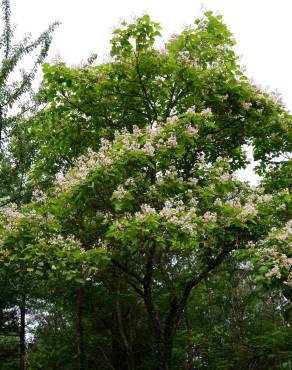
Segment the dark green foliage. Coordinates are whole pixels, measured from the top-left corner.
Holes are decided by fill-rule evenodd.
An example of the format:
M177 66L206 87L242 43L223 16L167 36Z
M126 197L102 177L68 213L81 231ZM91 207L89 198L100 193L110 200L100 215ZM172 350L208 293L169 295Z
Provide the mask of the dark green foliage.
M23 97L31 92L31 85L38 68L43 62L47 54L52 38L52 34L58 23L53 24L35 40L31 40L27 35L19 43L14 43L14 28L11 22L10 0L3 0L1 4L2 10L2 28L0 38L0 207L11 202L21 204L28 201L27 192L25 188L26 178L25 174L30 164L29 158L30 144L24 141L22 130L22 119L25 107L18 116L12 115L11 110L17 110L16 105ZM1 262L0 282L0 370L8 370L17 369L19 365L19 325L18 297L21 292L14 287L15 282L3 268ZM29 70L19 69L20 78L12 80L13 75L21 65L22 59L36 50L36 56ZM20 290L24 287L19 285Z

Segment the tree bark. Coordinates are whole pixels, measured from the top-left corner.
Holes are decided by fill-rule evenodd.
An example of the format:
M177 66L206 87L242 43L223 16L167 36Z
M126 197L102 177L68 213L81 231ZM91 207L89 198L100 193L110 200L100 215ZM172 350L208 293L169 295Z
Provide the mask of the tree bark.
M144 292L143 297L146 308L150 319L152 324L153 332L157 344L159 356L159 361L158 370L168 370L170 367L171 353L171 349L169 352L163 333L162 324L153 299L152 284L153 286L153 272L156 254L156 249L154 244L150 248L147 260L145 274L143 280L143 284Z
M20 351L19 366L20 370L25 370L26 366L25 362L26 350L25 331L26 305L26 299L25 295L22 295L21 299L20 310Z
M83 313L84 293L82 284L81 286L80 284L77 290L76 303L76 327L77 345L78 370L85 370L85 358L84 337L84 331L82 319Z

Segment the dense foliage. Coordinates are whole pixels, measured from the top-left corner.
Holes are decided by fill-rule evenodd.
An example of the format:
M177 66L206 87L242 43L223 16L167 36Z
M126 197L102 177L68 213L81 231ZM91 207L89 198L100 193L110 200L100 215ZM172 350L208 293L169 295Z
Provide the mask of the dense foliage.
M161 27L144 15L131 24L124 22L114 31L110 62L95 66L90 59L87 65L71 68L62 63L43 65L44 76L40 91L33 97L34 109L15 117L8 130L1 166L1 175L6 182L1 182L0 235L1 286L2 334L8 324L11 336L4 336L2 369L17 368L17 332L23 340L25 331L30 333L27 343L21 343L20 369L146 369L291 369L291 305L291 185L288 156L291 151L291 117L278 96L261 90L242 73L233 49L235 42L220 17L207 12L194 26L171 38L160 50L155 45ZM251 145L263 181L256 188L238 180L236 172L248 164L245 145ZM4 169L8 160L14 172L13 186L8 186L12 175Z

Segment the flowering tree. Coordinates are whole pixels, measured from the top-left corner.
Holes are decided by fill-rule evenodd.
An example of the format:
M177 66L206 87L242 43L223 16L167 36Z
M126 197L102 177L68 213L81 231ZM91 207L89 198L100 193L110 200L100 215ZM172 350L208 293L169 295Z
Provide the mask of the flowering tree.
M33 164L27 179L41 188L35 192L31 211L2 208L1 251L0 257L11 270L18 265L10 261L17 260L30 274L61 276L80 284L104 274L128 285L136 296L143 301L156 347L157 369L171 369L173 344L191 293L215 272L227 257L231 256L249 269L255 266L258 280L273 282L286 292L291 284L291 225L289 207L291 200L287 184L273 185L273 173L284 173L288 162L279 165L272 160L290 149L288 126L292 119L277 99L250 83L240 70L231 47L234 43L229 32L217 17L208 12L203 19L196 22L196 28L187 30L171 39L164 50L158 51L153 47L155 36L159 35L159 27L145 16L116 30L112 43L112 63L70 71L65 65L45 66L46 77L44 88L52 107L44 115L50 116L44 136L48 135L48 142L40 137L39 115L33 123L33 139L37 146ZM264 177L262 187L253 187L236 179L236 170L245 166L247 162L243 144L254 144L255 157L260 161L259 169ZM60 123L62 135L71 132L63 150L61 138L50 134ZM128 359L128 368L135 369L126 335L122 335ZM53 153L49 160L49 168L43 168L48 150ZM90 93L82 95L76 92L85 91L85 85ZM81 145L72 147L78 137Z
M34 240L35 249L29 259L30 266L27 271L39 271L39 265L35 269L32 263L36 252L39 256L44 245L50 246L44 258L49 261L48 251L57 246L58 255L53 257L55 270L65 269L64 261L70 262L70 253L74 258L73 263L78 272L77 257L88 267L93 266L88 257L93 251L106 252L114 268L121 272L124 279L144 301L158 348L161 368L169 369L173 340L191 291L221 264L226 256L245 250L251 254L267 256L268 262L263 265L266 270L266 277L280 280L289 286L288 276L291 263L288 250L291 239L291 224L283 222L287 219L287 191L275 194L265 194L262 189L254 189L236 179L227 161L219 158L215 161L201 156L205 152L197 153L197 143L200 139L200 131L213 119L210 111L195 114L194 108L180 119L172 117L165 123L159 123L143 130L135 127L132 133L125 131L117 133L113 142L104 139L98 152L91 151L77 160L73 169L57 181L53 212L59 223L59 229L49 232L50 238L41 235ZM157 302L162 295L166 298L162 309ZM69 253L68 257L60 258L61 251ZM12 230L8 223L5 229ZM65 270L70 275L68 264ZM14 219L19 214L11 214ZM59 233L67 235L65 239Z
M219 158L214 162L209 158L202 158L204 151L198 154L197 149L201 131L213 118L209 111L195 114L193 109L182 118L172 117L165 124L159 123L142 131L135 126L133 133L124 131L118 134L113 142L102 140L102 145L98 153L91 152L79 158L74 169L60 179L57 188L63 222L75 218L81 213L83 217L79 230L90 229L90 235L96 235L89 249L99 247L108 251L113 266L121 272L128 283L144 301L159 349L160 368L168 368L171 356L172 342L191 291L219 265L227 255L245 250L252 254L256 251L270 256L265 268L272 267L265 276L275 277L289 286L288 277L291 260L289 256L288 245L291 240L291 224L283 222L287 217L286 204L288 200L286 191L275 195L264 193L263 189L254 189L236 179L227 162ZM278 241L272 250L264 238L271 238L270 229ZM157 304L162 294L166 297L163 309Z

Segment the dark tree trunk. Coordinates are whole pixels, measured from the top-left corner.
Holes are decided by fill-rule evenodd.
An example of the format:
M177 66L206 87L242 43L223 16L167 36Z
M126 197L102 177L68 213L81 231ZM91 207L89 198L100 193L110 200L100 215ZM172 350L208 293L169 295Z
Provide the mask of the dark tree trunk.
M117 317L116 312L113 312L112 317L112 343L111 341L112 347L112 367L116 370L127 370L127 362L125 356L125 350L120 340L119 334L118 321Z
M23 295L21 299L20 310L20 351L19 366L20 370L25 370L25 359L26 351L25 332L25 327L26 307L26 299L24 295Z
M123 308L120 303L120 284L118 281L117 284L112 287L112 292L115 296L115 307L112 314L112 362L114 369L121 370L135 370L135 361L132 349L132 345L131 341L128 337L127 329L127 321L123 313Z
M83 286L81 285L80 284L77 290L76 303L76 325L77 347L78 369L79 370L85 370L85 358L84 337L84 331L82 319L83 313L84 295Z
M58 326L58 319L56 311L54 313L54 343L53 341L54 347L54 355L53 366L53 370L57 370L59 369L57 353L57 344Z

